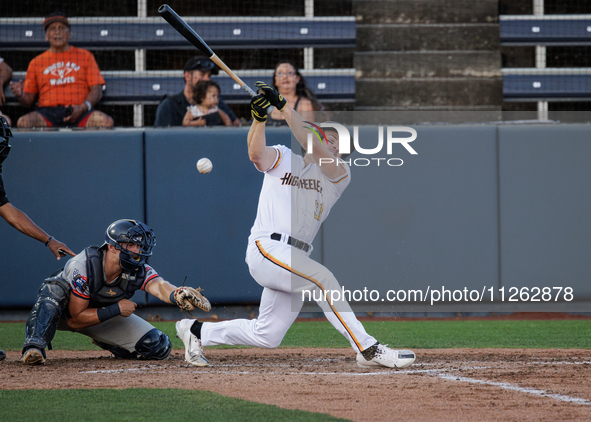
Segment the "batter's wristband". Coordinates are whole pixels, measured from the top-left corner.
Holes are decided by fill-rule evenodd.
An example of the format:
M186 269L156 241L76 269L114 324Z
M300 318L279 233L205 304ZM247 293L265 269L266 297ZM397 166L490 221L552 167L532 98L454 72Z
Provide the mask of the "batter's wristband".
M120 306L116 303L106 307L100 308L97 309L97 316L100 322L104 322L105 321L121 314Z
M50 236L45 243L45 246L48 247L49 242L55 238L52 236Z

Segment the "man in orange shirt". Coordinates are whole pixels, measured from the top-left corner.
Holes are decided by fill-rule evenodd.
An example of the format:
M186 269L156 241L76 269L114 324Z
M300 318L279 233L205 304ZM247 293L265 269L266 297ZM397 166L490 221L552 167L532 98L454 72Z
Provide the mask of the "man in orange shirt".
M38 109L20 117L17 122L18 128L37 127L113 127L113 118L93 108L102 96L102 87L105 83L92 52L68 45L71 35L69 21L64 13L54 13L45 18L43 24L46 39L50 45L49 50L34 58L29 65L25 81L11 82L10 86L15 96L21 104L30 107L38 94Z

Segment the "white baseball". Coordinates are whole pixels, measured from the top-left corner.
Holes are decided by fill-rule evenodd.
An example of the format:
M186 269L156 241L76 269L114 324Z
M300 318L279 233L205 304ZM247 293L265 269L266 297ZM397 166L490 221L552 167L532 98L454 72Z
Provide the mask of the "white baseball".
M211 172L213 167L212 162L207 158L202 158L198 160L196 165L199 172L203 174L205 174Z

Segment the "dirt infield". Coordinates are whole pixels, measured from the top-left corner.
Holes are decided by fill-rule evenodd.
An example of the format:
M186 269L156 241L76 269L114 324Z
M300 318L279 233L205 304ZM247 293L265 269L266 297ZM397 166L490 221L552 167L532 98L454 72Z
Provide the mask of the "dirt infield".
M19 352L7 352L8 359L0 364L2 377L1 389L48 389L153 387L210 390L224 395L287 408L320 412L357 421L404 420L416 421L533 420L538 421L591 420L591 391L588 381L591 377L591 350L491 349L444 349L416 350L418 358L413 366L405 370L368 370L357 367L351 349L278 349L272 350L250 349L206 350L213 366L206 368L196 368L185 363L182 350L175 350L166 361L126 361L110 358L106 352L50 351L47 364L37 367L27 367L18 362Z

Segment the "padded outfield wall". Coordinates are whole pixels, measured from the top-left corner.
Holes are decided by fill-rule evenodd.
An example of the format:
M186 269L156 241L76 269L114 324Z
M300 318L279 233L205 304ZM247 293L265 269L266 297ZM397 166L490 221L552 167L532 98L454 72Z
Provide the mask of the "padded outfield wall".
M424 289L438 285L451 289L501 287L572 286L577 301L591 300L591 242L591 206L590 125L559 125L511 126L477 125L415 126L419 137L412 144L419 155L398 152L405 164L398 167L352 167L351 182L315 241L314 257L327 265L345 287L369 284L378 289ZM178 129L160 129L103 131L15 132L11 154L4 164L3 177L9 199L49 233L68 244L76 252L91 244L101 244L106 226L118 218L142 218L156 231L157 245L150 264L168 281L204 287L209 298L217 304L257 303L261 290L248 273L244 255L263 177L247 159L246 128ZM0 227L0 307L32 307L40 282L65 263L56 261L44 246L3 223ZM288 129L271 127L267 132L268 144L292 142ZM200 175L194 165L200 157L209 157L215 165L211 174ZM145 305L146 294L140 293L133 299Z

